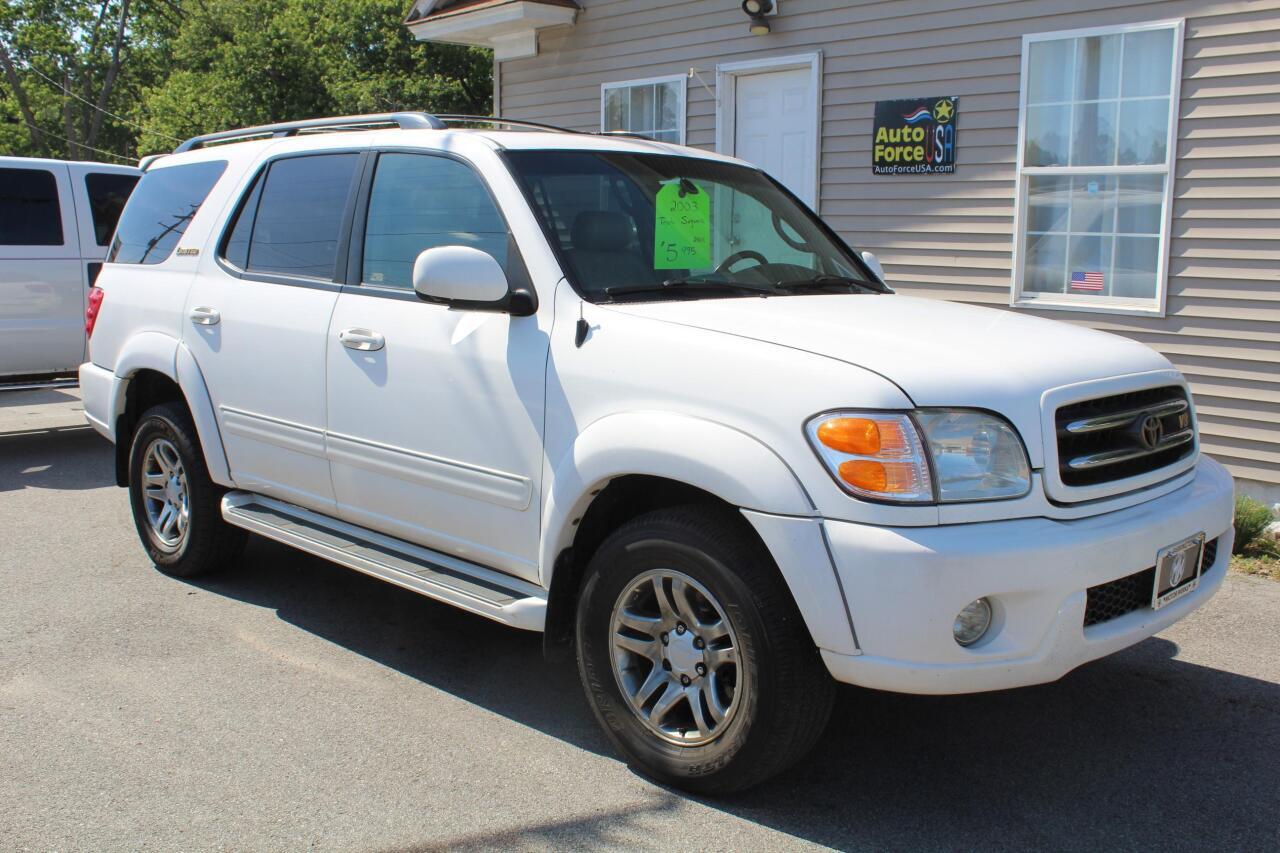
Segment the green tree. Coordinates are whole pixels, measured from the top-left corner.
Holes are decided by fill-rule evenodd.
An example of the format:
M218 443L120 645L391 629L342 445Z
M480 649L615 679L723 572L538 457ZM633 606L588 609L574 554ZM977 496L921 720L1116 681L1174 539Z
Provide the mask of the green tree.
M0 6L0 153L105 160L170 150L182 138L227 128L335 114L413 110L488 114L491 108L491 53L481 49L416 42L401 22L407 0L5 0Z
M172 70L163 81L148 89L142 98L140 151L168 151L174 139L228 128L328 115L406 110L487 114L491 108L491 54L481 49L416 42L402 24L404 0L199 0L187 3L181 25L168 47Z
M118 159L94 149L129 156L139 129L131 115L144 86L156 81L159 70L157 45L169 35L178 19L178 8L169 0L7 0L0 8L0 152L82 159Z

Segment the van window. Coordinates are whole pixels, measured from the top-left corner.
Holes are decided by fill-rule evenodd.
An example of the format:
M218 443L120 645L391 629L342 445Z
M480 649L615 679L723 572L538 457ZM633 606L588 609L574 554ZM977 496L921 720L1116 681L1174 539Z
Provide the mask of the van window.
M412 267L418 254L427 248L452 245L471 246L492 255L506 271L508 229L484 185L471 168L453 159L429 155L386 153L379 157L371 193L365 234L362 281L367 284L412 288Z
M103 246L108 245L125 204L140 176L121 173L86 173L85 182L97 245Z
M288 274L328 280L334 280L343 217L359 157L355 152L292 157L272 162L263 184L244 268L250 271ZM231 238L239 238L240 225L238 221Z
M1 168L0 173L0 244L27 246L58 246L64 243L56 179L51 171L41 169Z
M128 201L121 216L107 261L112 263L157 264L169 257L210 191L226 168L227 161L207 161L154 169L144 174Z

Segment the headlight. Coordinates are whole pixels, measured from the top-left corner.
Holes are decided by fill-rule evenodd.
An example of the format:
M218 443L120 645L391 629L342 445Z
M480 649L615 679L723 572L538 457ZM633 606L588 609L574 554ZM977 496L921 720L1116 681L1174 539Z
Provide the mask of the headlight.
M1027 494L1030 488L1030 469L1025 449L1014 428L998 416L979 411L928 409L910 413L836 412L818 416L808 423L805 430L818 456L842 488L856 496L902 503L955 502L1014 498Z

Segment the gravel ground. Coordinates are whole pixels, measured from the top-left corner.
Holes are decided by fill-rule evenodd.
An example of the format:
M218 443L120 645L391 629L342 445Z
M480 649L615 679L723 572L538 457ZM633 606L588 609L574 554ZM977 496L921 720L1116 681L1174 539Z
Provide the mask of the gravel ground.
M1158 637L1043 687L968 697L910 697L846 688L821 748L794 771L741 797L718 801L696 799L649 783L618 761L595 726L571 667L543 664L537 639L262 540L254 541L241 566L213 580L187 584L150 568L135 540L124 491L113 487L109 446L84 429L0 437L0 849L230 849L776 849L824 845L846 849L1278 849L1280 843L1280 583L1234 575L1204 609Z

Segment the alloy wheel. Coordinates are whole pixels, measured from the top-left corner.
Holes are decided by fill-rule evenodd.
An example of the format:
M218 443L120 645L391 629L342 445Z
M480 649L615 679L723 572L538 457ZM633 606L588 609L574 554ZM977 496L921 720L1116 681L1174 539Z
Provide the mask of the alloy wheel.
M617 682L633 713L648 729L667 742L683 746L696 746L711 742L727 731L747 688L744 670L739 664L739 642L723 607L703 585L677 570L660 569L641 574L620 595L614 607L611 621L612 665Z

